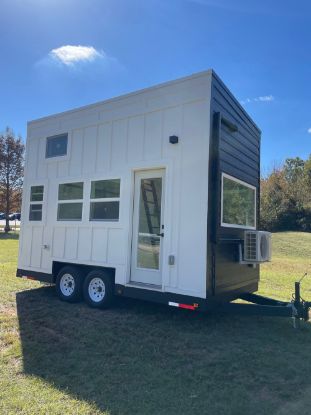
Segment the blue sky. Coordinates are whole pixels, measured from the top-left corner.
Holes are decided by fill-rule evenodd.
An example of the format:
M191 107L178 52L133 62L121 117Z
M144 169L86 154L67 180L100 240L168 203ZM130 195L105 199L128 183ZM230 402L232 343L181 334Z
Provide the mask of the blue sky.
M94 102L210 68L215 70L253 118L262 131L262 167L265 172L275 164L280 164L286 157L297 156L305 158L311 153L311 3L307 0L296 2L289 0L262 1L239 0L15 0L1 0L0 11L0 49L1 53L0 70L0 131L8 125L25 138L26 121Z

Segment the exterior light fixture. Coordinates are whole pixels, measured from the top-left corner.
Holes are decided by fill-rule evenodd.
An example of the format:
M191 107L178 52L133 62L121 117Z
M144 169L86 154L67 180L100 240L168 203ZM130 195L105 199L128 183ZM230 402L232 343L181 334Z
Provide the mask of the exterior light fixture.
M169 142L172 144L177 144L179 140L178 136L173 135L169 137Z

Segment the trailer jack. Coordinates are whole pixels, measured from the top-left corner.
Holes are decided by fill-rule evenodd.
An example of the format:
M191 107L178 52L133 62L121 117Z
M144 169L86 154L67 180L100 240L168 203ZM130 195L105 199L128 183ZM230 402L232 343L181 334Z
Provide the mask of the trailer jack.
M247 315L272 316L279 317L291 317L293 320L293 324L295 328L298 326L300 320L309 321L309 310L311 307L311 302L308 302L302 299L300 293L300 282L295 282L295 292L292 301L288 302L281 301L262 296L256 294L248 293L242 295L238 298L249 303L223 303L217 306L217 310L221 312L227 313Z

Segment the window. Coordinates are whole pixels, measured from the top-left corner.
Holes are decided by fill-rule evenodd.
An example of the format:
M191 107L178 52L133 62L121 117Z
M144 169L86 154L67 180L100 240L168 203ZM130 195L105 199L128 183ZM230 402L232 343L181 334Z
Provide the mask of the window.
M120 179L114 179L112 180L103 180L95 181L91 182L91 192L90 199L91 197L90 210L90 220L117 221L119 220L120 187Z
M54 136L52 137L48 137L46 143L46 158L51 158L55 157L64 156L67 154L68 134L63 134L61 135Z
M40 185L41 186L31 186L30 197L29 221L41 221L42 219L42 203L36 203L39 202L43 202L44 186Z
M77 182L75 183L68 183L59 185L58 194L58 200L62 202L58 204L57 221L68 220L82 220L83 200L83 182Z
M227 227L256 228L256 189L255 187L223 173L222 178L222 190L221 225Z

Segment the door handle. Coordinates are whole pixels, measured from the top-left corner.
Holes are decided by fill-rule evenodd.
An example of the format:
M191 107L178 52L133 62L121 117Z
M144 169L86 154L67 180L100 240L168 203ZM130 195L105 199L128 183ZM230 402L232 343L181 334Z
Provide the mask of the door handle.
M157 236L164 237L164 233L163 232L158 234L157 235Z

